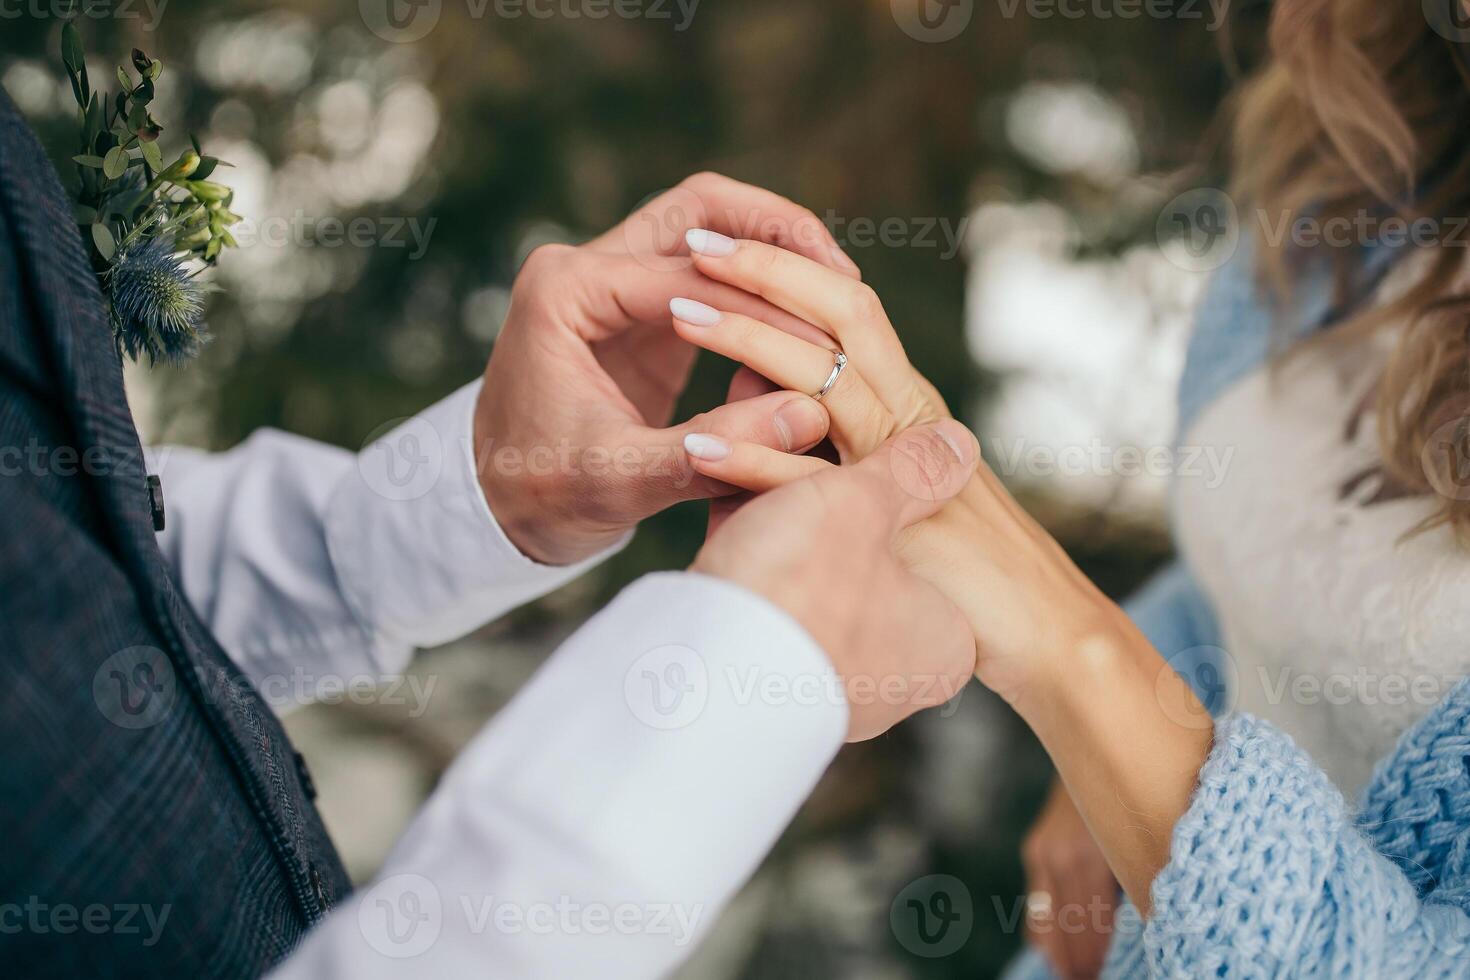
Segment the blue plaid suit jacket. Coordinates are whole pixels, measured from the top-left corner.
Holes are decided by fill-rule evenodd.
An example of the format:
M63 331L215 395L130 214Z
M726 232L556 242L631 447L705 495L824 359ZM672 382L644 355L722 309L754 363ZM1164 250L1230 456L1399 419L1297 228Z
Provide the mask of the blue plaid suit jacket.
M350 888L313 803L309 778L275 717L231 663L173 585L155 541L145 468L102 300L59 180L15 107L0 93L0 667L0 794L5 838L0 843L0 962L8 975L246 977L267 971Z

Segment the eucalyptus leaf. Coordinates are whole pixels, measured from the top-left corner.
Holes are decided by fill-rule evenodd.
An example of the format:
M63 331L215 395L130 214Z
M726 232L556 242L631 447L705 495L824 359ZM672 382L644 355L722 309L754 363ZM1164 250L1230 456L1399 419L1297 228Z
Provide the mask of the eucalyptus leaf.
M78 31L73 23L67 22L63 28L62 35L62 56L64 64L73 71L79 71L84 64L85 60L84 52Z
M91 145L97 133L101 132L105 127L103 116L106 111L101 100L94 94L88 101L85 117L85 138L87 145Z
M81 166L93 169L104 169L104 159L95 155L75 155L72 160Z
M93 241L104 260L111 261L116 251L116 246L114 238L106 223L94 223L92 227Z
M155 173L163 171L165 167L161 151L156 141L146 141L141 144L142 157L147 164Z
M103 164L104 175L114 180L122 176L128 167L130 162L129 154L120 146L108 151Z
M119 65L116 70L118 79L124 91L131 91L133 86L124 68Z
M85 205L77 204L74 210L74 217L78 224L83 225L89 225L95 223L98 217L96 209Z
M202 156L198 166L191 175L194 179L201 180L207 179L221 162L216 158L208 156Z

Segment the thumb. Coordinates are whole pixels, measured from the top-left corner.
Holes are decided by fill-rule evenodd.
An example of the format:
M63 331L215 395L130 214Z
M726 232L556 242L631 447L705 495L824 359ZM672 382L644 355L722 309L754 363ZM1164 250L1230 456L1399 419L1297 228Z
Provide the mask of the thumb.
M668 465L647 468L637 485L642 510L654 514L680 501L728 495L736 488L692 470L685 444L686 436L713 436L725 444L754 443L784 452L802 452L821 441L826 436L829 420L824 407L806 395L785 391L777 391L725 404L668 429L637 428L631 437L638 442L643 457Z
M890 522L894 532L932 516L961 491L975 471L979 457L978 442L967 428L952 418L937 423L913 427L894 436L859 463L820 475L817 479L848 480L858 483L862 492L876 498Z

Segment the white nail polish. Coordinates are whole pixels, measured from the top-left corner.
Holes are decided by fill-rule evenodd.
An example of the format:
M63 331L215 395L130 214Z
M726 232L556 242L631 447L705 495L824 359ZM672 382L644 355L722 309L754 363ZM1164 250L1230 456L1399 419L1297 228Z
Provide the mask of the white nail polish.
M684 437L684 446L688 454L697 459L710 462L716 462L728 458L731 453L731 448L728 442L715 436L703 434L689 434Z
M733 254L736 249L736 241L722 234L704 229L692 229L686 232L686 241L692 252L713 257L724 257Z
M670 311L674 317L697 326L714 326L722 320L722 314L717 310L703 303L688 298L675 298L670 301Z

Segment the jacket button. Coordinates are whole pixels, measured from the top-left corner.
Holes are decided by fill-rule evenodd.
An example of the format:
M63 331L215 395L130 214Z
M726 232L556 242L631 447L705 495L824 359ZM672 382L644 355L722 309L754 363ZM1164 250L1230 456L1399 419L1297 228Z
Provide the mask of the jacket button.
M310 867L309 877L314 896L323 909L331 909L331 902L326 890L322 877L318 869L314 865Z
M165 509L160 477L150 474L146 477L149 501L153 525L155 532L162 532L165 527Z

